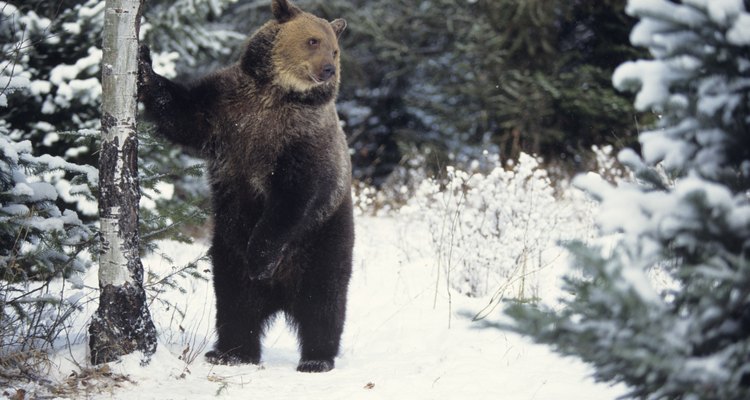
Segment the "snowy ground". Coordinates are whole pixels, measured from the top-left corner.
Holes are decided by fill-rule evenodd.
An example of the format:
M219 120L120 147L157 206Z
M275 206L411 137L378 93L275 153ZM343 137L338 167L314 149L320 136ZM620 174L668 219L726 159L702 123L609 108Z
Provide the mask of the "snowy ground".
M174 290L162 294L187 312L183 321L172 309L153 303L152 312L160 334L159 348L148 367L140 367L138 356L129 356L108 367L115 377L123 374L127 379L77 379L78 393L66 396L82 398L155 399L249 398L280 399L589 399L612 399L624 393L624 388L595 383L588 377L591 369L576 360L561 358L549 350L515 334L481 326L465 315L475 313L487 304L488 299L471 299L455 294L448 298L445 284L437 274L427 231L416 223L407 226L387 217L358 217L354 272L350 290L350 301L341 354L334 371L324 374L303 374L295 372L298 356L295 337L289 332L283 319L279 319L266 335L262 366L214 366L204 361L202 355L213 342L213 294L209 281L189 280L184 294ZM50 378L63 382L72 371L80 371L76 364L85 364L86 350L83 333L85 325L80 324L77 343L56 355ZM161 247L179 264L193 260L206 251L205 245L188 245L166 242ZM147 268L168 272L171 265L155 255L143 260ZM198 354L191 363L181 360L183 350L185 355ZM92 270L85 281L95 285L96 273ZM557 296L548 289L546 296Z

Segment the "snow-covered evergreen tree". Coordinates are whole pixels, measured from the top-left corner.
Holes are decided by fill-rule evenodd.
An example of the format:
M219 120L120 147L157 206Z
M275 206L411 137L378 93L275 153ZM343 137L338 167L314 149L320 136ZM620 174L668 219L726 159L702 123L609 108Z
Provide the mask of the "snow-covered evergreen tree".
M592 174L577 178L577 183L601 200L600 230L605 234L615 234L620 238L610 251L577 243L569 246L584 276L566 278L566 288L572 293L560 311L514 305L507 310L515 319L513 329L533 335L537 341L550 344L559 352L580 357L596 366L596 379L626 383L636 398L750 399L750 181L750 2L741 0L630 0L626 11L641 20L631 33L632 44L648 47L654 59L623 63L612 77L617 89L638 91L635 106L641 110L652 110L661 116L656 128L640 135L642 158L629 149L621 152L618 159L636 173L637 182L613 187Z
M98 134L101 99L100 66L104 0L86 0L78 2L64 2L58 7L49 7L40 1L1 1L0 45L4 56L0 76L28 80L25 90L11 91L2 100L10 106L0 110L0 119L6 121L16 140L30 140L34 154L50 154L78 164L97 165ZM187 240L177 229L185 222L199 222L203 215L199 194L194 182L202 171L195 160L150 135L148 127L145 123L139 135L144 144L139 161L144 193L144 205L151 206L142 213L141 226L145 248L152 248L152 240L167 236ZM152 45L156 66L162 74L174 76L180 65L207 64L218 54L234 47L240 36L229 31L210 26L204 21L220 13L235 0L184 0L177 3L169 1L149 1L143 16L142 40ZM62 208L76 209L84 221L91 222L96 216L96 204L69 194L71 174L56 174L43 177L61 191L57 201ZM166 186L174 191L158 190Z
M36 341L48 346L61 331L64 322L76 306L60 288L80 287L82 282L75 272L84 270L90 262L83 250L96 250L97 210L95 196L98 182L97 165L101 99L101 45L105 1L98 0L48 2L37 0L0 0L0 172L0 303L4 311L0 317L0 359L9 360L7 354L21 348L39 350ZM186 176L194 181L201 171L195 160L183 155L174 146L164 146L144 129L138 136L146 145L139 158L142 185L145 189L142 205L147 209L140 222L144 248L154 247L153 240L165 237L187 239L179 230L180 223L202 215L195 185L180 186ZM160 43L173 31L186 52L196 52L194 58L212 54L199 51L209 45L212 49L221 48L234 37L229 33L205 28L204 20L235 0L184 0L177 12L170 1L151 1L152 9L146 11L144 25L153 28L141 39ZM166 74L173 73L184 54L179 49L155 47L155 63ZM171 21L156 28L150 21ZM170 14L179 14L181 18L166 18Z
M68 172L75 175L73 187L66 192L91 198L88 182L96 182L98 176L96 168L74 164L50 155L33 156L31 141L14 141L6 122L0 120L0 310L0 360L0 373L20 374L33 376L38 362L28 361L50 346L63 329L79 298L67 291L51 288L50 283L61 276L65 278L69 288L81 289L82 283L77 273L85 270L88 265L87 257L78 257L93 246L94 236L91 230L73 210L59 208L56 203L59 196L59 189L40 178L42 174L59 174Z
M49 131L52 126L41 119L25 124L14 124L14 117L25 112L29 104L17 100L40 88L34 81L35 68L30 66L30 57L25 52L45 37L44 32L51 21L31 12L25 14L9 4L0 1L0 51L4 57L0 59L0 303L2 310L0 317L0 358L7 361L0 366L3 373L14 370L18 373L33 375L35 362L25 363L52 343L62 330L76 305L77 296L50 286L52 282L64 276L68 287L81 288L82 282L76 273L85 271L89 258L81 256L95 243L92 230L75 210L59 206L66 201L93 201L91 187L96 185L98 173L94 167L74 163L58 156L36 153L34 142L26 135L32 130Z
M177 61L174 66L176 73L198 75L216 68L219 65L226 65L226 60L232 52L241 47L241 43L246 39L246 32L236 32L226 24L215 22L231 4L238 0L186 0L162 1L150 1L144 4L145 23L142 27L143 37L155 49L161 52L167 59L173 58ZM220 64L215 63L218 59ZM246 19L242 22L247 23Z
M25 13L9 3L0 2L0 50L6 57L0 61L0 202L1 258L0 266L5 280L18 281L33 279L44 279L62 272L82 269L82 261L71 257L78 253L69 246L78 246L88 241L92 231L83 222L76 211L58 206L66 201L89 201L93 199L89 186L96 185L98 175L95 168L74 163L59 156L38 153L40 148L54 144L59 138L53 126L43 118L25 121L25 116L30 106L29 102L19 101L35 98L51 86L50 81L42 82L34 78L40 69L30 50L41 42L60 40L48 31L51 21L31 11ZM86 60L76 67L67 66L78 71L86 71L92 64ZM50 115L44 112L45 102L38 96L41 115ZM73 90L60 79L61 92ZM61 131L70 129L67 124L59 121ZM78 119L81 130L88 126L82 119ZM68 76L68 73L49 73L56 76ZM87 85L81 81L72 86L82 87ZM55 98L46 98L52 105ZM80 100L85 101L86 96L80 96ZM59 98L60 105L66 102Z
M58 190L50 184L41 180L38 174L49 174L58 171L69 171L81 177L83 182L96 181L98 176L96 169L67 162L58 157L33 155L31 141L16 142L10 138L6 123L0 121L0 194L0 273L3 280L20 281L31 279L45 279L60 273L66 275L72 271L84 271L85 264L74 256L81 247L87 245L92 232L80 219L75 211L59 209L55 203L58 197ZM77 194L90 197L89 186L82 182L72 190Z

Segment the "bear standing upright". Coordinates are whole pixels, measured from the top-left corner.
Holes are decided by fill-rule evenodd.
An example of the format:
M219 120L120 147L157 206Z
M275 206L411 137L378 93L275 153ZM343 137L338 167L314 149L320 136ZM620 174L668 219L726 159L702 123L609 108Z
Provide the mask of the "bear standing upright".
M338 38L347 25L343 18L329 22L301 10L286 0L272 0L273 20L267 22L250 37L240 61L185 87L153 72L148 48L142 46L139 67L139 98L144 104L147 118L154 121L160 134L174 142L197 150L207 160L215 221L210 255L212 260L217 311L216 324L218 339L213 350L206 353L207 361L223 364L260 363L261 341L267 323L276 313L283 312L297 329L301 352L298 372L323 372L333 369L345 320L348 285L351 273L354 233L351 194L351 165L346 139L340 127L335 107L340 75Z

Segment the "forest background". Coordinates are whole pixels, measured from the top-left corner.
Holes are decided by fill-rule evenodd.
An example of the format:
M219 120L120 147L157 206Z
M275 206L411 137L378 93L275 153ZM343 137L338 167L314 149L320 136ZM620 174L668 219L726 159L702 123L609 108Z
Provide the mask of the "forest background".
M517 159L522 152L539 156L553 179L566 181L576 172L594 169L596 157L591 145L638 146L635 139L641 118L632 105L632 93L617 92L610 81L615 66L644 52L629 45L628 34L635 20L625 14L625 1L423 1L299 1L300 6L330 20L345 15L350 25L342 40L342 80L338 108L352 152L354 177L360 188L373 187L384 193L385 203L403 203L424 176L445 176L447 165L465 166L478 161L492 167L484 154L493 154L505 163ZM0 41L2 45L0 131L11 150L4 155L8 167L2 180L6 203L26 204L22 210L11 210L5 223L2 244L6 280L46 279L84 269L79 253L95 249L97 177L101 98L100 67L104 1L45 0L0 2ZM155 1L144 2L140 40L153 48L156 71L179 80L193 79L238 60L245 38L270 17L269 1L201 0ZM153 241L163 238L191 241L190 227L205 222L208 198L199 158L154 136L148 123L139 123L139 167L146 206L141 208L141 243L144 251L154 250ZM18 182L35 181L39 175L48 186L32 195L14 187ZM24 212L47 222L18 222ZM49 229L61 223L65 232L48 235Z
M487 296L497 284L476 280L479 271L500 280L527 277L513 274L534 248L542 264L542 249L561 237L529 235L529 225L542 233L562 231L563 219L581 220L566 201L570 180L578 172L593 171L622 190L610 190L590 179L577 181L613 210L599 225L626 238L612 253L580 244L570 247L583 269L568 287L580 302L570 301L562 315L523 306L540 300L520 286L514 315L523 323L510 328L529 333L567 354L575 354L598 366L599 379L623 382L635 388L631 394L644 398L660 390L711 394L745 393L748 326L748 193L747 119L748 99L748 1L578 1L532 0L329 1L299 0L300 7L329 19L344 16L350 25L342 39L342 86L337 106L352 150L358 207L368 213L415 207L426 222L432 216L455 222L448 248L436 237L438 259L460 249L464 271L451 288L469 296ZM80 307L75 296L61 296L49 285L83 286L77 274L87 270L98 251L96 206L101 94L100 71L104 1L0 1L0 200L0 263L3 309L1 329L3 374L34 374L28 363L58 340L69 316ZM153 49L156 72L180 80L192 79L237 59L246 36L270 16L268 0L157 0L145 2L140 39ZM200 159L156 138L147 123L139 123L142 255L154 251L160 238L187 242L202 234L207 200ZM161 276L148 276L152 290L178 289L177 278L204 279L193 263ZM647 338L660 337L675 346L655 346L671 353L655 358L637 351ZM693 361L690 374L680 376L683 357ZM662 279L656 296L650 291L654 273ZM490 209L495 227L480 226ZM673 326L681 327L679 339L667 339ZM567 217L551 218L550 210L564 209ZM510 271L486 272L500 264L512 266ZM629 65L613 83L613 74L619 65ZM609 338L624 333L623 348ZM509 237L520 244L518 254L506 241ZM655 57L653 64L625 62ZM626 219L637 216L641 224L636 227ZM711 383L692 378L710 375ZM488 247L487 238L502 240Z
M298 1L300 6L329 20L344 15L350 24L343 38L342 81L338 106L352 152L353 173L361 191L371 187L384 193L377 202L403 204L425 176L445 176L447 165L465 166L482 159L486 168L517 159L523 153L539 155L552 178L566 181L576 172L595 167L594 145L634 146L639 116L632 107L632 94L616 92L610 80L616 66L643 53L629 45L628 34L635 20L625 14L625 1L421 1ZM54 278L85 271L98 250L96 204L101 95L100 70L104 2L98 0L0 1L0 42L3 58L0 70L0 131L4 145L2 185L4 212L0 237L2 256L5 349L45 347L55 341L74 306L49 295L38 296ZM178 80L193 79L237 60L247 36L270 17L269 1L203 0L154 1L144 2L141 40L152 47L157 71ZM205 221L208 198L199 159L155 137L148 123L139 123L140 171L144 199L141 204L142 254L155 250L155 241L166 238L190 242ZM38 327L37 318L60 307L51 323ZM15 283L41 282L44 286L21 289ZM16 323L34 326L17 332Z

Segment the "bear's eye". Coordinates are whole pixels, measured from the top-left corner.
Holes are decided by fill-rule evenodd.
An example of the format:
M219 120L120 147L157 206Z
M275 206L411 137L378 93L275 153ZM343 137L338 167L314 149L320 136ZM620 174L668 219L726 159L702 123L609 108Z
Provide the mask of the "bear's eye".
M315 38L311 38L308 40L308 44L310 47L314 47L318 45L319 44L319 40Z
M338 56L339 52L339 50L334 50L333 55L334 57Z

